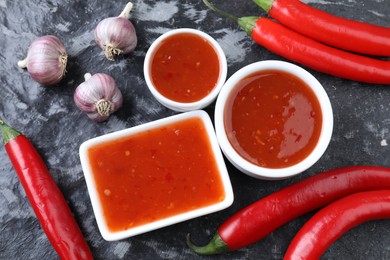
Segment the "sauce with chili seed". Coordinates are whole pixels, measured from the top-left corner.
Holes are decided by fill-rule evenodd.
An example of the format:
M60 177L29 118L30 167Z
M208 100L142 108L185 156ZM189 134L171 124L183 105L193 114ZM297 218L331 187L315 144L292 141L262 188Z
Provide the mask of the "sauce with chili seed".
M311 153L318 142L322 126L322 115L319 102L313 91L304 81L289 73L273 70L256 72L242 80L236 85L229 98L225 110L225 128L229 141L238 154L250 162L259 166L269 168L284 168L295 164L303 160Z
M225 194L217 163L211 148L205 126L202 120L198 118L192 118L164 126L93 146L87 151L106 223L109 230L115 232L124 230L218 203L224 200Z
M207 40L200 36L188 33L181 33L170 36L162 42L153 55L150 71L152 81L158 92L167 98L179 102L196 102L207 96L215 87L220 75L220 70L219 59L213 46Z

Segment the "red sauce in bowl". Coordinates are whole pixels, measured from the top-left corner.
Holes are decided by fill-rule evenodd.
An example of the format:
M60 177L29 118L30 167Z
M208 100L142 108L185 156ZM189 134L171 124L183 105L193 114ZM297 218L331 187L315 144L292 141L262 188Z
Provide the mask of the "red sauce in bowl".
M200 36L189 33L179 33L171 36L164 40L157 48L153 55L150 69L151 79L156 88L159 93L167 98L177 102L187 103L199 101L208 95L215 87L220 76L220 68L218 56L214 48L207 40Z
M305 159L313 150L318 142L322 126L322 116L320 104L312 89L302 80L290 73L274 70L268 70L255 73L241 80L235 87L229 97L225 109L225 128L229 141L239 155L255 165L268 168L282 168L291 166Z
M88 155L102 208L105 220L110 231L115 232L124 230L218 203L225 199L225 192L217 163L213 153L205 125L200 118L191 118L143 132L98 144L88 149Z

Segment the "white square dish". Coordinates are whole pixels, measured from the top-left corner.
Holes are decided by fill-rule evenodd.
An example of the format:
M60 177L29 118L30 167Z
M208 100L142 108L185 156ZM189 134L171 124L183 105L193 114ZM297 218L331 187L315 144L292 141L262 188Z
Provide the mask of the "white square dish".
M80 159L92 205L99 229L104 239L110 241L122 239L214 212L225 209L231 205L234 197L230 180L222 154L218 144L210 117L206 112L200 110L184 113L169 117L98 137L86 141L80 147ZM122 213L114 213L110 208L116 200L121 201ZM204 192L203 188L215 193L215 201L204 202L206 197L214 197ZM154 212L164 212L165 216L159 217L146 215L147 211ZM120 222L120 218L125 224L120 228L113 228L110 223ZM124 167L115 161L124 158ZM179 204L188 205L186 209L179 209ZM156 204L155 208L148 209L149 204ZM121 178L118 183L113 182L117 177ZM140 220L134 220L137 215L141 215ZM145 184L143 188L138 187L141 183ZM119 148L114 153L108 151ZM144 199L150 197L150 202ZM124 198L130 201L123 202ZM166 201L161 198L167 197Z

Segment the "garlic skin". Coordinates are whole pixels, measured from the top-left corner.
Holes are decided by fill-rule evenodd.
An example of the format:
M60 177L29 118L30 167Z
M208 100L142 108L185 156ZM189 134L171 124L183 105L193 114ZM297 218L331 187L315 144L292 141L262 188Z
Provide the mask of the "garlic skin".
M18 66L21 68L26 68L32 78L39 83L46 86L50 85L54 85L60 82L66 72L67 60L68 56L65 48L63 43L55 36L51 35L47 35L38 38L32 42L28 50L27 56L25 59L18 62Z
M97 73L92 76L88 72L85 76L85 82L81 83L76 89L74 93L74 100L78 108L82 111L86 112L88 117L95 121L100 122L107 120L111 114L118 110L122 106L123 100L122 93L116 85L115 80L110 76L106 74L102 73Z
M94 33L96 43L102 48L107 58L112 61L115 55L124 54L129 53L134 50L137 44L137 37L135 29L132 23L128 20L129 14L133 6L133 4L129 2L124 9L121 14L117 17L113 17L107 18L101 21L97 26Z

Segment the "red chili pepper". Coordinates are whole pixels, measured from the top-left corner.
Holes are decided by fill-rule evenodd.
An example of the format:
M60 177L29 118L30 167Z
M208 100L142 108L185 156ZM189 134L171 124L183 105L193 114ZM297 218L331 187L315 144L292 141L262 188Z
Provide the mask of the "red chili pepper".
M390 62L388 61L375 59L347 52L319 43L267 18L251 17L247 17L237 18L218 9L211 5L207 0L202 1L211 9L221 14L237 21L242 28L252 37L255 42L273 52L283 57L311 68L318 71L342 78L368 83L381 84L390 84Z
M263 9L273 18L277 20L284 25L303 35L332 46L343 49L364 54L383 56L390 56L390 28L375 25L358 21L347 19L330 14L310 6L298 0L252 0Z
M242 248L251 244L263 238L281 226L302 215L324 206L338 199L357 192L384 189L390 189L390 169L388 168L369 166L357 166L353 167L345 167L318 174L282 189L252 204L241 210L228 219L224 224L220 226L217 232L209 244L202 247L193 245L188 235L187 239L187 243L192 250L199 254L215 254Z
M340 199L323 208L307 221L293 239L285 255L284 260L307 259L319 259L329 246L345 233L352 228L367 221L372 220L390 218L390 190L379 190L356 193Z
M91 252L79 228L65 199L38 153L29 140L22 134L7 125L0 119L0 124L5 148L35 213L43 229L54 248L62 259L76 260L85 259L93 259Z

